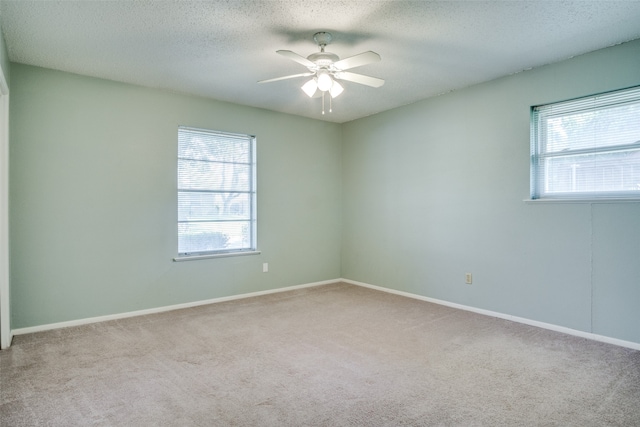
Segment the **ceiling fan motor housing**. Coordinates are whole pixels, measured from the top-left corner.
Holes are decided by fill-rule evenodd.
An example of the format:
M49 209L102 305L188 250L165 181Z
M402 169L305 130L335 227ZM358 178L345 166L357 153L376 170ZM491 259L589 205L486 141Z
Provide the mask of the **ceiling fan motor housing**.
M328 52L319 52L311 54L307 58L308 60L316 64L320 68L325 68L331 66L335 62L339 61L339 57L335 54Z

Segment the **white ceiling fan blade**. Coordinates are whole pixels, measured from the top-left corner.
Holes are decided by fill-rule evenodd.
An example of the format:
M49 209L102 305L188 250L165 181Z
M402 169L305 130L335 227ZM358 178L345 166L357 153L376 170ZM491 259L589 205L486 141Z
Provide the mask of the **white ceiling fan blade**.
M279 50L275 52L307 67L313 67L316 65L315 64L306 58L293 52L289 50Z
M368 51L363 53L346 58L336 62L333 64L337 69L341 70L345 70L376 62L381 60L380 55L372 51Z
M276 78L258 81L258 83L265 83L272 82L289 79L293 78L310 76L314 74L315 73L309 72L305 73L298 74L285 76Z
M381 79L374 77L358 74L350 72L339 72L334 74L334 78L341 80L349 81L377 88L383 85L385 81Z

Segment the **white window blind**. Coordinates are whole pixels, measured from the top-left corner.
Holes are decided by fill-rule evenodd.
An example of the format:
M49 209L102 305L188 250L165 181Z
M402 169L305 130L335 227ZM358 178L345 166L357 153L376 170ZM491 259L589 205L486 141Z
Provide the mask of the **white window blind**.
M576 198L590 199L607 198L640 198L640 86L628 89L551 104L533 107L531 125L531 199Z
M233 134L179 126L178 136L178 255L198 255L247 251L254 251L256 247L256 182L255 137L249 135Z

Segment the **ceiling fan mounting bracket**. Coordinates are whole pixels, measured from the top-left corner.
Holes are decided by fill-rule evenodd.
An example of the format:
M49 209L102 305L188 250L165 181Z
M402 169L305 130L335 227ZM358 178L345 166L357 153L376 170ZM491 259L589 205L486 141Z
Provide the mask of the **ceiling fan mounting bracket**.
M313 37L314 41L318 44L321 49L321 51L324 51L324 47L329 44L330 44L332 40L332 36L330 33L326 32L316 32Z
M325 52L325 48L332 40L332 35L327 32L316 32L313 37L320 49L320 52L313 53L306 58L315 64L315 67L309 67L315 69L330 69L333 63L339 61L339 57L335 54L330 52Z

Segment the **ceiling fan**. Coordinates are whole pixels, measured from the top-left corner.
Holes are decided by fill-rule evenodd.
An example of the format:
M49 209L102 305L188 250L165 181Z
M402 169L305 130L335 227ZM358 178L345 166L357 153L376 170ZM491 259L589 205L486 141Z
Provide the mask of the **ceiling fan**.
M327 32L316 32L313 37L321 51L314 53L305 58L289 50L278 50L277 53L303 65L308 68L308 72L259 81L258 83L265 83L301 77L313 77L300 88L310 97L322 97L322 114L325 114L324 105L325 94L329 93L330 111L331 113L331 99L337 97L343 92L344 88L337 80L348 81L376 88L384 85L384 79L354 73L346 70L380 61L380 55L371 51L364 52L341 60L335 53L325 52L325 47L332 41L332 35Z

